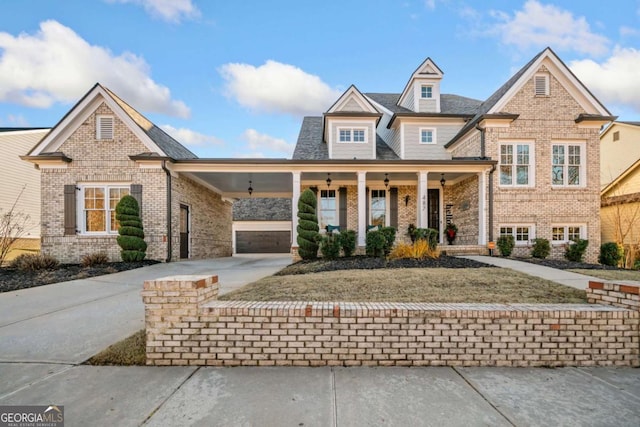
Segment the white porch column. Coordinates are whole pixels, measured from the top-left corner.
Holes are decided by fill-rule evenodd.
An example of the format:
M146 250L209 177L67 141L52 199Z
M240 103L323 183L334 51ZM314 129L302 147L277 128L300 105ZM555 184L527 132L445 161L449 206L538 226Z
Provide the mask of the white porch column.
M360 171L357 173L358 191L358 238L357 245L361 247L365 246L367 218L366 217L366 172Z
M417 228L428 228L428 183L427 178L429 172L421 171L418 174L417 207L418 210L417 215Z
M291 216L292 230L291 234L292 242L292 247L298 247L297 238L298 214L298 201L300 197L301 189L301 172L292 172L292 180L293 184L292 193L292 218Z
M486 187L487 187L486 172L482 172L478 173L478 207L479 211L478 224L478 245L487 245L486 234Z

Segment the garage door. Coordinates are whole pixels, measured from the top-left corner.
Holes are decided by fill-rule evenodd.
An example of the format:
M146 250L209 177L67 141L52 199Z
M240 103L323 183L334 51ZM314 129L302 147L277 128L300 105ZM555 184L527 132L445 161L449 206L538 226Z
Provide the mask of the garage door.
M236 231L236 253L289 253L291 246L291 231Z

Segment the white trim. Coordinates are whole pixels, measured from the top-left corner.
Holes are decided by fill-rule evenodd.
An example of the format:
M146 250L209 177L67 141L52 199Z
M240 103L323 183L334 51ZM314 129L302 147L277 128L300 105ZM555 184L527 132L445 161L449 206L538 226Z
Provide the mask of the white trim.
M587 175L586 171L587 165L587 146L586 141L566 140L551 140L550 149L551 150L550 155L551 162L549 166L551 171L551 187L559 189L586 188L587 184ZM579 185L571 185L567 184L568 178L568 146L580 146L580 158ZM563 165L563 184L553 184L553 147L560 145L565 146L565 162Z
M291 243L292 247L298 247L297 238L298 214L298 203L301 193L301 172L294 171L296 172L292 172L292 198L291 209L292 207L291 236L292 241Z
M351 85L338 99L330 108L326 113L331 113L341 111L341 109L351 98L355 99L358 104L363 108L363 112L374 113L380 112L370 103L368 98L359 91L355 85Z
M534 96L539 97L546 97L550 96L550 77L548 73L536 73L533 78L534 86ZM538 93L538 79L542 78L544 86L543 93Z
M419 130L418 134L419 140L419 144L424 145L436 145L437 143L437 130L436 128L426 127L420 127ZM423 142L422 139L422 132L424 131L430 131L431 133L432 141L430 142Z
M502 236L501 228L513 228L511 235L514 237L515 243L516 246L520 247L529 245L536 237L536 227L534 223L500 223L498 226L498 237ZM525 227L529 228L528 234L529 234L527 241L522 240L518 241L517 238L517 228L523 228Z
M77 195L76 200L77 236L114 236L118 235L118 231L112 231L109 205L110 198L109 195L109 189L120 188L127 188L130 196L131 192L131 182L84 182L82 183L77 183L76 186ZM92 232L86 231L86 218L84 214L85 210L85 190L88 188L103 188L105 197L104 200L105 205L102 210L105 211L105 231Z
M506 140L498 140L498 163L497 167L498 177L498 186L505 189L518 188L535 188L535 171L536 167L535 158L535 144L533 140L504 139ZM528 178L528 184L517 184L517 174L515 169L517 166L517 145L527 145L529 149ZM502 157L501 148L506 145L510 145L515 148L512 151L513 162L507 166L514 168L512 171L512 184L502 184L501 179L501 175Z
M340 212L339 207L339 203L340 195L339 188L319 188L316 195L317 201L317 214L318 224L320 227L320 233L323 234L324 230L321 225L321 198L322 200L321 193L323 191L335 191L335 214L337 221L338 219L338 224L329 224L334 226L336 225L340 226L339 221L340 220L339 215Z
M336 129L336 143L341 144L368 144L368 127L353 126L349 127L345 126L338 126ZM364 135L364 141L354 141L354 131L363 131ZM340 136L341 131L349 131L350 141L341 141L341 134Z
M565 244L571 242L568 238L568 227L578 227L580 230L580 239L586 239L587 235L587 223L551 223L551 237L550 242L554 245L560 245ZM563 240L553 240L553 228L560 228L560 227L564 228L563 235L564 233Z
M367 195L368 199L367 202L369 207L368 212L369 210L369 216L367 219L367 225L372 225L372 198L371 191L385 191L385 222L384 226L386 227L390 226L390 193L389 188L385 188L384 186L374 185L376 186L369 186L369 190Z
M115 134L115 122L114 115L110 114L97 114L95 117L95 132L96 130L95 139L98 140L110 140L110 141L114 140ZM103 136L103 120L107 120L105 119L110 119L111 123L110 132L110 137Z
M366 214L367 193L366 188L366 171L357 171L358 203L358 246L365 246L366 230L367 221Z
M419 95L420 95L419 99L426 99L430 100L435 98L434 95L434 86L433 84L425 83L420 83L419 90ZM422 96L422 89L424 88L430 88L431 90L430 96Z

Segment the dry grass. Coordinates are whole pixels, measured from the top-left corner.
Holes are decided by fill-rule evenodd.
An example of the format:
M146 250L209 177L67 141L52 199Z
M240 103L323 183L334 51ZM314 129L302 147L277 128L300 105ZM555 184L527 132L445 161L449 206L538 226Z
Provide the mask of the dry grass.
M131 336L117 343L110 346L86 362L91 365L117 365L121 366L138 365L145 365L146 361L146 335L145 330L140 330Z
M607 270L585 269L570 269L570 271L599 278L605 280L623 280L640 281L640 271L636 270Z
M415 259L438 258L440 255L440 250L436 248L431 248L426 240L422 239L418 239L417 241L411 244L403 243L399 243L394 246L393 249L389 255L389 259L397 259L410 258Z
M585 291L572 288L510 270L491 268L459 269L433 268L409 269L351 270L335 271L297 275L267 277L220 297L221 300L292 301L330 301L407 302L478 303L586 303Z

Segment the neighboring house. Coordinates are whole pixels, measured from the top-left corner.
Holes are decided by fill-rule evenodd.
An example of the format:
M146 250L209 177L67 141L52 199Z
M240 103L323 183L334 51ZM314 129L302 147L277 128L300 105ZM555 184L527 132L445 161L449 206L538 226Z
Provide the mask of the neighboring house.
M586 260L596 261L600 242L599 134L601 127L614 119L607 110L570 71L551 49L544 49L485 101L441 93L442 70L428 57L411 76L400 94L363 93L351 85L321 117L304 117L293 159L199 159L102 86L96 85L25 159L41 165L43 190L43 251L68 260L99 248L116 255L115 228L107 200L114 204L120 195L129 192L140 199L150 258L165 259L178 258L178 241L190 242L189 258L231 254L233 234L230 202L243 198L291 198L291 252L297 253L297 201L304 188L314 189L318 199L318 214L321 227L332 225L357 231L357 245L363 249L368 226L396 226L398 240L408 240L408 225L439 229L441 243L446 224L455 223L459 229L455 245L445 249L484 253L487 243L506 233L515 236L518 254L528 254L530 241L538 236L553 241L553 256L561 256L565 243L578 236L590 240ZM180 229L181 205L189 206L189 219Z
M232 231L234 254L249 253L289 253L291 249L291 199L283 198L245 198L235 202L233 206L233 224Z
M0 215L5 214L15 205L14 212L19 214L19 216L28 215L28 219L25 224L25 228L21 238L14 244L13 249L38 250L40 247L40 219L41 215L40 202L40 171L32 165L20 160L20 156L24 155L50 131L45 128L0 128L0 149L3 153L0 157L0 168L1 180L4 184L3 190L0 194Z
M633 165L640 157L640 122L620 121L616 121L606 128L600 137L600 142L601 188L603 189L619 177Z

